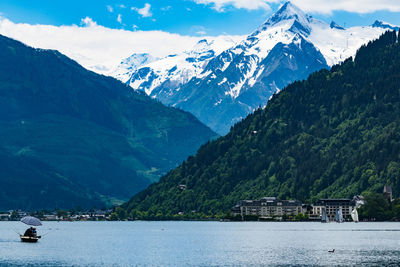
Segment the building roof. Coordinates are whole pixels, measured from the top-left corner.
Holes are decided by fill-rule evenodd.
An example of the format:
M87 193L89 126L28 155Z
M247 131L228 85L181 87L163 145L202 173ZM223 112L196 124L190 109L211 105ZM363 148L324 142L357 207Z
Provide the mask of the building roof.
M297 200L280 200L275 197L265 197L258 200L242 200L238 202L238 205L243 206L291 206L302 206L301 202Z
M336 199L321 199L316 202L316 204L317 206L332 205L342 204L353 205L355 204L355 201L352 199L343 198L340 198Z

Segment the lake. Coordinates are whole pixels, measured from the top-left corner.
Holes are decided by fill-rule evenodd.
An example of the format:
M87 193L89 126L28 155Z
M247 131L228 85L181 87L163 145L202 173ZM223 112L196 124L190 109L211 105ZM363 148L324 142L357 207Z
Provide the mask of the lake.
M19 222L0 222L0 266L121 266L211 266L310 265L400 265L400 223L339 223L286 222L138 222L44 222L43 226L38 228L38 233L44 235L37 244L21 243L16 232L23 232L27 227ZM328 253L331 249L335 249L335 253Z

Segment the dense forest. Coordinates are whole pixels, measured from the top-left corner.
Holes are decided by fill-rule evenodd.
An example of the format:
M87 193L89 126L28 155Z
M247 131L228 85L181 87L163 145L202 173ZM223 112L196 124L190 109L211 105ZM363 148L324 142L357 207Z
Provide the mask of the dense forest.
M239 123L235 125L227 135L202 146L196 155L187 159L183 164L140 193L135 196L118 210L121 216L145 219L202 218L220 215L228 211L239 199L256 199L266 196L274 196L284 199L297 199L308 202L325 197L345 197L372 192L381 192L385 184L391 185L396 197L400 191L400 50L396 32L389 31L378 39L360 48L355 57L333 67L329 70L322 70L313 74L306 80L293 83L272 98L265 109L259 109Z
M365 196L365 205L361 206L359 210L359 217L362 222L364 220L369 221L400 221L400 199L397 198L391 201L381 193L368 192Z
M133 194L142 190L161 176L177 166L188 156L194 154L201 145L217 135L190 114L174 108L167 107L145 95L135 91L115 79L96 74L85 69L75 62L56 51L34 49L16 41L0 35L0 209L14 209L69 208L80 206L87 208L97 207L129 199Z

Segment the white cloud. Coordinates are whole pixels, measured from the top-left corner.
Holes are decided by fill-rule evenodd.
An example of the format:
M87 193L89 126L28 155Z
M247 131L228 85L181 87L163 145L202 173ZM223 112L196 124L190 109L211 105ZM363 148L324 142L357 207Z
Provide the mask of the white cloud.
M114 10L112 6L108 5L107 4L107 8L108 12L112 13Z
M333 11L345 11L358 13L362 14L376 11L385 10L393 12L400 12L400 0L337 0L333 1L321 0L293 0L291 1L302 9L307 12L314 12L318 13L329 14Z
M89 17L84 17L86 18L81 19L81 25L85 26L86 27L90 27L95 26L98 24L94 21L93 20L93 19Z
M123 9L127 7L123 4L122 3L119 7Z
M378 11L385 10L393 12L400 12L400 0L333 0L291 0L291 2L307 12L311 12L329 14L333 11L345 11L363 14ZM274 3L285 2L288 0L191 0L198 4L210 5L214 9L222 13L226 7L231 6L240 9L254 10L259 9L264 9L269 10L270 8L269 4Z
M89 17L82 19L82 26L73 25L68 26L35 25L15 23L5 18L0 17L0 34L13 38L33 47L47 49L55 49L75 60L85 67L99 73L106 74L113 69L125 58L134 53L148 53L156 57L162 57L172 54L179 53L186 49L195 45L201 39L198 37L184 36L161 31L131 31L119 29L112 29L99 25Z
M276 3L281 1L279 0L192 0L195 2L199 4L211 5L214 9L220 12L223 12L225 7L228 6L232 6L239 9L255 10L259 9L263 9L270 10L270 7L268 3Z
M131 10L135 11L143 17L151 17L152 15L151 10L150 12L151 6L149 3L146 3L144 7L142 8L140 8L132 7Z
M118 14L117 20L121 25L122 23L122 15L120 14Z
M196 34L201 35L206 35L207 34L206 31L199 31L197 32L196 33Z

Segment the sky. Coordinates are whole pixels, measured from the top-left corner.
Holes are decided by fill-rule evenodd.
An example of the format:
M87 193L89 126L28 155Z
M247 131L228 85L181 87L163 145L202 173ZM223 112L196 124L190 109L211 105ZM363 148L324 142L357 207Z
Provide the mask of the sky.
M202 35L218 35L222 34L237 35L248 34L263 22L278 8L282 1L276 0L55 0L0 0L0 9L1 15L16 23L45 24L58 26L65 25L81 25L84 18L89 17L100 25L114 29L137 30L147 31L152 30L158 30L185 35L197 36ZM327 21L333 20L343 26L370 25L378 18L394 24L400 25L400 0L394 0L293 0L299 7L317 17Z
M0 33L37 48L56 49L77 61L85 67L103 74L109 73L123 59L134 53L149 53L157 57L178 53L193 46L202 38L224 35L235 40L251 33L279 8L285 2L280 0L78 0L0 0ZM370 25L378 19L400 26L400 0L292 0L292 2L311 15L327 22L333 21L345 27Z

